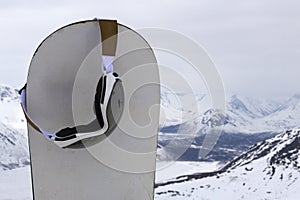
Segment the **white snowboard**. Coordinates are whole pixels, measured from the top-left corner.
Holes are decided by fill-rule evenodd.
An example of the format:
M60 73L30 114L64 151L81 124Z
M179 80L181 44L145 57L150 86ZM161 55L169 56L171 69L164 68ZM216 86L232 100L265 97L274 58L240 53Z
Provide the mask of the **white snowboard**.
M144 200L153 200L154 190L154 183L160 96L159 76L157 63L152 49L140 35L132 30L118 23L118 36L116 56L114 63L114 71L118 73L122 81L122 85L117 87L112 96L111 103L112 117L117 123L109 134L86 140L71 148L61 149L34 129L28 124L34 200L60 200L64 199L73 200ZM64 27L53 33L44 40L35 52L31 62L28 75L26 100L28 113L34 122L47 131L56 132L66 127L89 123L96 117L93 106L97 83L102 74L101 65L102 61L101 52L101 34L98 20L92 20L75 23Z

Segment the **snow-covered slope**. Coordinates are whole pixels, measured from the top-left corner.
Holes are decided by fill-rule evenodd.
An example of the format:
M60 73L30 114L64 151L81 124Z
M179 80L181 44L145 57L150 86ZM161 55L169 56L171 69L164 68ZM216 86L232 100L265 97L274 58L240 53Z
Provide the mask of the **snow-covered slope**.
M8 86L2 85L0 87L0 148L1 152L0 157L0 170L12 169L23 166L29 164L29 159L27 139L25 119L20 106L19 97L17 91Z
M156 195L156 200L165 199L221 199L271 199L294 200L299 199L300 193L299 186L300 182L300 129L294 129L285 132L265 141L259 143L251 147L248 151L230 162L218 171L207 173L203 173L181 176L169 181L157 184Z
M33 200L32 194L31 183L30 168L31 167L27 166L26 167L22 167L17 169L4 171L0 171L0 199L3 200Z
M181 161L183 162L157 162L156 165L156 169L155 182L158 183L172 179L182 175L191 174L199 172L199 170L202 172L208 172L219 169L221 166L219 162L187 162Z

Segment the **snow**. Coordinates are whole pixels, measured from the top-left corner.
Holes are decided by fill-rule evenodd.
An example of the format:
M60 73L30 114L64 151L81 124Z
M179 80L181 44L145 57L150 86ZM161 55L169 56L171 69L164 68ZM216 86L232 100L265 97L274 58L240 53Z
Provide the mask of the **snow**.
M157 162L156 176L155 181L157 183L166 181L182 175L191 174L201 172L207 172L217 170L220 166L219 162L181 162L177 161L179 162Z
M281 172L285 174L285 175L282 181L271 182L273 180L264 180L265 174L261 171L251 171L246 174L243 168L233 171L233 174L226 174L220 178L212 177L202 180L197 180L187 183L176 184L161 188L156 189L155 200L174 199L180 199L184 200L189 199L205 200L212 199L247 199L251 200L256 199L266 199L295 200L299 198L299 181L297 176L295 176L294 171L287 169L282 169L275 173L274 177L280 177ZM31 184L30 177L30 169L28 166L22 168L0 172L0 200L32 200ZM160 174L167 172L170 173L164 177L160 177L160 180L182 174L184 169L187 173L199 170L198 167L203 169L203 171L211 169L211 165L208 163L194 163L180 162L173 165L165 170L157 173ZM257 162L252 165L258 168L264 167L264 162ZM170 191L170 194L165 195L159 194L166 191ZM171 196L178 191L181 196Z
M19 168L17 169L4 171L0 171L0 199L3 200L32 200L31 183L30 174L30 170L29 165L25 167Z
M156 200L167 199L271 199L299 199L300 194L299 189L300 171L292 167L300 163L299 151L295 149L288 149L294 142L293 138L298 137L296 131L292 131L288 134L281 134L269 140L265 143L259 143L258 148L254 151L244 155L243 159L239 158L229 166L228 172L204 178L189 180L185 180L187 174L204 173L219 170L220 166L218 162L157 162L156 183L162 183L167 182L181 176L180 180L186 181L158 187L156 191ZM32 200L27 136L26 129L26 122L20 106L19 97L16 90L6 85L0 85L0 199L7 200ZM278 101L262 99L254 99L237 95L233 95L228 99L225 119L226 123L224 131L230 133L241 133L250 134L268 132L279 132L299 125L300 115L300 95L296 95L284 101ZM179 141L187 140L192 142L196 134L201 134L201 130L204 130L211 121L218 122L220 115L214 110L207 112L211 107L209 95L200 94L196 96L198 103L186 108L180 107L180 101L185 102L191 99L191 94L179 94L179 98L169 93L162 93L162 111L161 126L180 125L181 135L174 132L166 134L160 131L158 139L163 140L176 137ZM162 146L158 148L158 156L160 161L169 160L171 155L167 154ZM198 106L199 113L191 108ZM277 163L270 163L274 156ZM261 156L266 151L273 152ZM183 144L175 141L174 144L179 145ZM280 150L287 148L283 154Z
M19 96L16 90L14 90L10 87L8 86L4 86L0 85L0 112L1 110L0 117L0 122L4 123L10 127L24 132L26 128L26 124L24 116L22 110L20 106Z
M299 188L300 180L300 167L299 163L300 159L299 151L300 143L300 129L295 129L278 135L273 138L260 143L254 146L245 153L231 162L217 173L212 173L205 177L200 177L199 174L178 177L170 181L170 179L168 184L159 186L155 191L156 195L156 200L175 199L173 200L186 199L204 199L208 200L221 199L243 199L247 200L258 199L267 199L294 200L299 199L300 193ZM289 157L288 153L293 153Z
M8 86L0 86L0 148L1 153L0 156L0 170L11 169L24 166L29 164L29 160L28 145L26 129L26 123L25 118L20 105L19 95L18 95L16 90L12 89Z
M20 168L11 170L4 171L0 171L0 200L32 200L31 184L30 171L30 166ZM204 172L214 170L220 167L217 162L159 162L157 164L156 181L157 182L168 180L187 173L193 173L201 171Z
M156 200L171 199L204 199L208 200L221 199L243 199L247 200L260 199L270 199L295 200L299 198L299 190L297 191L299 187L299 179L298 181L299 174L295 177L289 178L288 174L292 173L292 170L286 170L282 169L273 176L279 180L279 175L284 172L287 176L283 181L273 181L265 178L265 174L261 171L257 170L246 173L245 168L240 168L230 173L226 174L219 178L214 177L176 184L156 189ZM261 162L252 163L256 168L263 169L265 163ZM168 193L164 195L158 195L166 191L173 191L179 192L179 195L173 196L173 192Z

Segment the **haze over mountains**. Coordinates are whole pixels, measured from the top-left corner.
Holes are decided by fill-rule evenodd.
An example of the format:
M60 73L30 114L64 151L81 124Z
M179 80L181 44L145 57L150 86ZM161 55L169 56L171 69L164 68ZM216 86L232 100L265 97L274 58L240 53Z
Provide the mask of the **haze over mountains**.
M257 99L234 94L235 95L227 96L226 107L226 111L224 131L234 133L247 133L251 134L274 131L276 132L288 129L298 125L300 117L300 94L296 94L283 100L274 98L275 99ZM180 118L183 114L183 112L196 112L193 110L186 110L184 111L176 100L176 95L166 91L162 93L162 106L167 116L164 121L166 127L173 125L177 125L183 123ZM205 116L216 112L211 109L212 107L210 96L202 94L195 97L199 103L198 104L198 112L194 119L189 120L194 120L201 121L201 125L205 123ZM185 94L178 94L181 96Z

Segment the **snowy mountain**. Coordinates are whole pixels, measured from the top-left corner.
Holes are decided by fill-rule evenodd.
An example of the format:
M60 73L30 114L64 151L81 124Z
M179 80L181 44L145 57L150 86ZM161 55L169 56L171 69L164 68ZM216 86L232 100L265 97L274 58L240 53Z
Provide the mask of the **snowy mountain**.
M197 161L201 160L208 161L217 161L226 162L247 150L252 145L260 141L270 138L279 133L285 130L296 127L300 121L300 95L296 95L286 100L281 100L255 99L238 95L233 95L228 98L225 115L217 110L212 109L209 95L200 95L195 97L198 101L199 114L197 115L191 110L185 110L177 106L172 108L172 120L168 121L168 114L165 118L165 125L160 130L158 157L159 160L170 160L174 159L174 148L170 148L170 144L165 148L167 144L173 143L179 146L188 146L185 144L192 144L182 154L179 160L188 161ZM209 127L220 125L221 122L225 124L218 140L208 155L204 158L199 158L199 153L205 140ZM165 108L170 108L173 104L169 100L174 99L174 94L163 95L161 101ZM173 113L180 113L189 112L190 120L183 120Z
M227 105L227 113L229 118L232 123L225 128L233 132L240 132L242 128L247 133L251 133L271 131L281 131L286 130L290 128L296 127L299 123L300 117L300 105L299 96L295 95L287 100L283 101L265 100L255 100L248 97L241 97L234 95L231 99Z
M296 126L299 124L300 116L300 94L297 94L286 100L262 99L256 98L256 99L235 94L227 98L226 107L226 111L224 131L228 133L241 133L252 134L272 131L277 132L283 131ZM172 126L179 125L186 121L193 121L198 124L200 120L202 125L198 127L200 129L206 126L205 121L207 121L207 115L218 111L213 111L211 101L209 95L201 94L194 97L198 102L198 111L197 116L190 114L190 118L186 120L182 120L182 114L189 112L193 112L193 110L185 110L181 107L180 102L174 103L176 98L185 94L182 94L178 95L178 94L163 93L161 97L162 110L164 111L164 122L165 126L163 127L162 132L176 132L172 130ZM184 95L189 96L191 94L186 94ZM168 111L172 110L172 112Z
M277 111L272 113L265 118L265 124L267 124L267 125L278 129L282 129L287 127L296 126L299 124L300 116L300 94L296 94L287 100L280 110Z
M176 178L156 185L156 200L171 199L185 199L188 197L191 199L250 199L298 199L300 194L299 188L300 180L300 129L294 129L285 132L265 141L259 143L253 146L245 153L234 159L222 168L214 172L207 172L180 176Z
M201 94L196 95L180 93L175 94L168 91L162 90L161 99L162 113L161 113L159 138L158 153L158 160L166 160L197 161L201 160L208 161L218 161L225 162L240 154L252 145L258 142L272 137L276 134L283 130L294 127L299 124L300 116L300 95L295 95L285 101L261 100L245 97L238 95L232 95L228 100L226 105L227 109L225 115L215 110L211 109L211 101L209 95ZM6 85L0 85L0 137L2 141L0 145L2 152L0 156L0 169L9 169L25 165L29 163L26 127L24 116L20 107L19 96L16 90ZM201 148L209 126L219 125L221 121L225 123L224 129L212 151L204 158L199 158L199 152ZM187 102L192 102L187 106L180 106ZM198 111L194 109L196 105L198 107Z
M27 141L26 126L25 119L20 106L19 96L16 90L12 89L11 87L2 85L0 88L0 148L1 152L0 157L0 170L4 170L11 169L23 166L28 165L30 161L29 162L28 146Z

